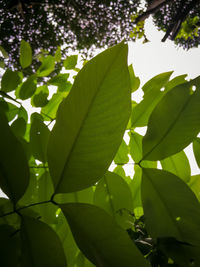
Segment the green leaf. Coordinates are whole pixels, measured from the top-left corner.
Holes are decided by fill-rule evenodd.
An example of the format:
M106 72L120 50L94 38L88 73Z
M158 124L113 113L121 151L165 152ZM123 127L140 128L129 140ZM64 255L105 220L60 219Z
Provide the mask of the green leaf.
M29 98L35 93L37 85L36 75L34 74L30 76L29 76L25 82L24 81L20 88L18 94L20 99L24 100Z
M47 146L50 132L47 126L44 124L40 115L36 113L34 113L31 118L32 118L31 126L30 131L30 144L33 156L37 159L43 162L46 162L47 160Z
M55 65L55 60L53 56L49 55L50 56L46 56L42 61L42 64L37 71L37 75L40 77L48 76L54 69Z
M141 181L142 171L140 167L136 165L134 167L134 172L135 170L134 176L132 180L129 185L132 193L133 203L133 207L134 209L138 207L142 207L141 192Z
M0 152L1 150L0 157L0 184L1 188L8 197L15 203L20 199L25 192L29 182L29 170L28 165L25 154L23 150L22 146L18 140L14 135L11 130L4 115L1 113L0 120L0 129L1 127L0 136Z
M7 118L7 119L9 122L13 120L18 113L19 111L18 107L14 105L11 103L7 102L2 98L0 98L0 112L2 112Z
M200 169L200 137L199 139L198 137L194 139L193 144L193 150L197 164Z
M142 199L144 211L146 226L149 232L152 237L164 237L168 236L173 237L180 241L199 246L200 242L200 205L194 194L186 184L179 178L173 174L163 170L153 169L143 169L142 182Z
M168 72L157 75L146 83L142 88L144 92L145 93L143 98L144 98L139 104L134 107L132 111L131 122L131 126L134 127L142 127L147 125L150 116L153 110L157 104L161 99L163 97L164 93L163 91L160 91L162 87L164 87L172 74L172 72Z
M107 50L96 57L86 64L76 77L74 84L67 98L63 101L58 110L56 123L50 136L48 148L48 160L50 171L54 184L56 193L61 193L77 191L83 189L92 185L102 177L111 163L118 149L123 137L130 114L131 104L130 82L127 64L127 45L120 44Z
M20 84L22 79L21 80L20 74L19 72L10 70L11 69L7 69L3 75L1 82L1 90L5 92L9 92L15 90L19 84Z
M167 72L163 73L157 75L151 79L146 83L144 84L146 85L143 85L142 89L145 95L153 90L157 90L158 91L166 85L173 72L172 70L171 72Z
M48 121L52 119L55 119L57 111L58 108L63 99L67 96L68 93L64 92L56 92L49 101L47 105L46 105L42 108L41 113L43 116L45 121Z
M46 224L38 220L28 217L23 216L22 220L21 229L20 234L21 232L22 248L22 266L33 267L39 267L46 266L50 267L61 266L67 266L67 264L65 256L60 239L52 228Z
M72 85L68 80L69 76L69 74L65 73L64 74L60 73L58 75L52 78L48 81L48 85L49 84L53 85L58 86L58 90L61 91L69 91L71 89Z
M200 111L199 107L200 103L200 79L199 77L191 81L178 85L167 93L158 104L152 113L149 120L147 132L143 139L143 159L152 160L161 160L172 155L177 153L183 149L192 142L192 141L199 132L200 130ZM198 87L195 92L191 91L192 86Z
M4 58L8 58L9 57L8 54L5 49L1 46L0 47L0 51L2 54Z
M112 217L108 215L105 211L98 207L91 205L87 204L75 203L68 203L60 206L64 214L67 219L77 244L86 257L94 264L97 266L112 266L119 267L124 266L128 267L149 266L148 264L129 237L125 230L124 230L116 223Z
M188 184L191 189L194 193L200 202L200 175L193 175L195 176L191 176L189 184Z
M180 152L165 159L160 161L163 169L172 173L181 178L183 181L188 182L189 182L191 174L190 165L187 157L184 151L180 151Z
M54 57L56 62L60 62L61 60L62 55L61 52L61 47L59 46L56 51Z
M130 139L129 145L130 149L130 154L135 163L138 163L140 160L142 156L142 142L143 136L135 132L131 132L129 133ZM157 167L157 163L155 162L146 161L142 161L141 164L142 167L151 168L155 168Z
M32 61L32 51L31 47L29 43L23 40L22 39L20 46L20 63L23 69L24 68L25 68L31 65Z
M11 225L3 224L5 225L0 225L0 250L1 266L19 266L19 262L20 246L20 242L18 234L16 234L16 229L10 226Z
M72 56L68 56L64 61L63 64L66 70L69 70L74 69L77 63L78 57L77 55L70 55Z
M122 140L122 142L118 150L116 156L115 154L114 162L117 164L123 164L121 163L125 164L129 161L128 152L128 147L124 140Z
M104 209L114 217L116 216L116 213L123 209L128 209L126 210L132 211L133 209L133 202L132 195L130 189L128 185L124 180L123 178L116 174L108 171L98 183L94 194L94 204Z
M45 85L37 87L35 94L32 96L31 101L31 105L35 107L42 107L46 105L47 105L48 101L47 98L49 94L49 90L47 86Z
M137 77L135 75L132 64L131 65L130 64L128 68L129 70L131 85L131 92L134 92L139 88L140 84L140 79Z
M11 128L12 132L14 133L16 137L20 138L24 136L26 131L26 121L24 120L25 119L20 117L18 118L12 123Z

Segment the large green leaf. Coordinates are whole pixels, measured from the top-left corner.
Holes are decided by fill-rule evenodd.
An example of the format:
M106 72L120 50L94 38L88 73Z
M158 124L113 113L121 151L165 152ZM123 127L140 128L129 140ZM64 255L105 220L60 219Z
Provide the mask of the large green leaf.
M79 247L89 260L97 266L112 266L119 267L124 266L128 267L149 266L134 244L129 237L125 230L122 229L114 220L111 216L110 216L102 209L93 205L77 203L70 203L68 204L61 205L61 208L64 214L67 219L71 229L74 237Z
M48 160L50 171L54 184L56 193L60 193L77 191L86 188L93 184L103 176L111 163L120 145L129 118L131 106L131 94L129 74L127 64L127 55L128 49L127 45L121 43L113 47L100 54L85 65L82 70L78 73L73 86L67 98L61 104L57 113L57 118L56 123L50 137L48 148Z
M182 242L186 242L192 246L200 247L200 204L192 191L182 180L173 174L164 170L152 169L143 169L141 192L145 218L145 222L147 229L152 237L156 238L160 237L173 237Z
M125 141L123 139L122 142L115 156L114 161L117 164L122 164L120 165L126 164L129 160L128 154L129 150L128 152L128 147Z
M190 165L187 157L184 151L180 151L180 152L165 159L160 161L163 169L172 173L184 180L186 182L188 182L190 179L191 174Z
M29 98L35 93L37 85L36 75L34 74L30 76L29 76L26 81L22 84L18 92L18 95L20 99L24 100Z
M20 242L18 234L16 233L16 229L12 227L9 225L3 224L5 225L0 225L0 250L1 266L19 266L20 244Z
M4 74L1 81L1 90L5 92L9 92L15 90L17 87L21 82L21 80L22 80L19 72L10 70L11 69L7 69Z
M198 137L194 139L193 144L193 150L197 164L200 169L200 137L199 139Z
M189 82L181 84L170 90L162 99L158 104L152 113L149 120L147 132L143 140L143 159L152 160L160 160L175 154L180 151L184 148L191 143L200 130L200 111L199 107L200 103L200 79L199 77ZM194 86L198 88L193 92L191 88Z
M133 207L134 209L138 207L142 207L141 194L141 181L142 171L140 167L136 165L134 167L134 172L135 170L134 176L132 180L129 185L132 193L133 203Z
M31 66L32 60L32 50L30 45L26 41L22 40L20 46L20 63L23 69L24 68L25 68L29 66L30 64Z
M55 60L53 56L49 55L47 56L42 60L42 64L37 71L37 75L40 77L48 76L54 69L55 65Z
M53 267L58 266L62 267L67 266L67 264L65 256L61 242L55 231L51 227L44 223L31 217L23 216L22 221L21 228L20 233L21 231L22 249L22 267L40 267L44 266Z
M200 202L200 175L193 175L195 176L191 176L191 178L188 185L189 185L191 189L194 193Z
M132 195L130 189L128 185L124 180L123 178L116 174L108 171L98 183L94 194L94 203L104 209L114 217L116 216L116 212L118 212L123 209L128 209L131 213L133 209L133 202Z
M131 121L131 126L134 127L139 127L146 126L148 122L149 117L157 104L163 96L164 94L165 93L159 90L163 87L164 87L167 82L172 74L172 72L167 72L156 76L146 83L142 88L145 93L144 95L144 99L137 105L133 108L132 112Z
M35 158L43 162L46 162L47 160L47 146L50 132L48 128L44 123L40 115L36 113L33 113L31 119L32 119L30 131L30 144L32 153Z
M0 129L1 127L0 136L0 152L1 150L0 157L0 184L1 188L8 196L12 201L16 203L20 199L24 193L28 185L29 181L29 170L27 160L21 144L12 132L8 124L5 116L1 113L0 120Z

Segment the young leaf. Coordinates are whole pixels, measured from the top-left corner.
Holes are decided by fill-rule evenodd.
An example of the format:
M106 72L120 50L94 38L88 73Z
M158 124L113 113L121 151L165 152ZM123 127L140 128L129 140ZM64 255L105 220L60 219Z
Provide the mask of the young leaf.
M199 139L198 137L194 139L193 144L193 150L197 164L200 169L200 137Z
M200 111L199 107L200 103L200 77L186 83L181 84L170 90L162 99L158 104L152 113L149 120L147 132L143 139L143 159L152 160L161 160L174 154L180 151L192 142L192 141L199 132L200 130ZM198 87L194 92L190 90L192 86Z
M163 169L172 173L181 178L183 181L188 182L189 182L191 174L190 165L187 157L184 151L180 151L180 152L165 159L160 161Z
M23 69L24 68L25 68L31 65L32 61L32 50L30 45L26 41L22 40L20 46L20 63Z
M186 242L194 246L199 246L200 242L200 204L192 191L182 180L173 174L163 170L153 169L143 169L141 192L145 218L145 223L150 235L155 238L160 237L173 237L182 242Z
M104 209L114 217L115 217L116 213L117 212L118 212L122 209L126 209L132 212L133 208L133 202L132 195L130 189L128 185L124 180L123 178L116 174L111 172L107 172L100 180L97 185L96 188L94 195L94 204L99 206Z
M119 267L124 266L128 267L149 266L145 259L131 240L128 235L126 231L121 228L114 220L111 216L108 215L105 211L98 207L92 205L79 203L68 203L60 206L64 214L67 219L71 229L74 237L78 246L84 254L91 262L97 266L112 266Z
M127 45L121 43L103 52L86 64L76 77L74 84L67 98L63 101L58 110L56 123L50 136L48 148L48 160L50 171L54 184L56 193L61 193L77 191L83 189L92 185L103 176L111 163L120 145L130 115L131 103L131 97L130 82L127 64Z
M30 98L35 92L37 85L36 75L34 74L30 76L27 79L21 86L18 93L19 98L23 100Z
M46 56L42 61L42 64L37 71L37 75L40 77L48 76L54 69L55 65L55 60L53 56L49 55L50 56Z
M78 56L76 55L72 55L70 56L69 56L64 60L63 64L66 70L69 70L74 69L77 63Z
M21 80L22 80L19 72L10 70L11 69L7 69L3 75L1 82L1 90L5 92L9 92L15 90L17 87L21 82Z
M28 165L24 151L21 144L12 132L9 126L5 116L1 113L0 120L0 129L1 127L0 136L0 152L1 150L0 157L0 184L1 188L8 197L15 203L20 199L25 192L29 182L29 170Z
M22 266L31 266L36 267L43 266L47 266L51 267L60 266L64 267L67 266L66 258L64 252L61 242L55 231L51 227L44 223L34 218L28 217L23 216L22 218L21 231L20 229L22 244Z

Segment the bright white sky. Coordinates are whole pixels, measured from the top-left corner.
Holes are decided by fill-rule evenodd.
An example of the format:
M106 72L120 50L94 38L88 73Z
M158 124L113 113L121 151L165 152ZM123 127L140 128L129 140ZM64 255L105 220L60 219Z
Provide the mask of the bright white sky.
M171 77L174 77L183 74L188 74L189 79L197 77L200 73L200 48L194 48L189 50L185 50L180 47L176 47L172 41L168 40L164 43L160 42L164 34L162 31L158 31L152 22L151 18L145 21L145 31L147 39L151 41L142 45L142 41L132 42L129 43L129 64L133 64L135 75L139 77L142 85L154 76L163 72L174 71ZM190 161L192 174L199 174L200 171L195 161L193 154L191 144L185 151ZM126 166L126 171L130 176L132 173L132 166ZM140 101L142 94L142 90L140 90L136 97L136 101ZM145 130L143 129L138 129L138 133L144 134Z

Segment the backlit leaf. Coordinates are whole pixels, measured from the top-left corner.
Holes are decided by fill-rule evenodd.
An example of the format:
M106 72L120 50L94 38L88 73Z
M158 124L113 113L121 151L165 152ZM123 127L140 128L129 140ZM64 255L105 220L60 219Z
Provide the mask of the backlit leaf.
M37 85L36 76L35 74L32 75L27 78L27 79L21 86L18 93L19 94L19 98L23 100L30 98L35 92L36 90Z
M20 63L23 69L24 68L25 68L29 66L30 64L31 66L32 60L32 50L30 44L23 40L22 39L20 46Z
M5 117L1 113L0 120L0 129L1 127L0 136L0 152L1 150L0 157L0 185L2 189L8 196L12 201L16 203L20 199L24 193L28 185L29 181L29 170L28 165L24 151L21 144L12 132L9 126Z
M20 84L22 79L21 78L19 72L10 70L11 69L7 69L3 75L1 82L1 90L5 92L9 92L15 90L19 84Z
M200 175L193 175L195 176L191 176L191 178L188 185L189 185L189 186L194 193L200 202Z
M93 205L77 203L71 203L67 204L61 205L61 208L64 214L67 219L77 244L81 250L90 261L97 266L114 266L119 267L124 266L128 267L149 266L148 264L134 244L129 237L126 231L121 228L117 223L115 223L114 219L109 215L102 209Z
M77 191L83 189L92 185L103 176L111 163L120 145L129 118L131 105L130 93L130 83L127 62L127 46L122 43L111 48L100 54L85 65L82 70L78 73L73 86L67 98L60 105L57 115L56 123L51 133L48 148L48 161L51 175L56 189L56 193L61 193Z
M197 163L199 168L200 168L200 137L199 139L198 137L194 139L193 144L193 150L195 157Z
M190 144L195 137L200 131L200 111L199 107L200 103L200 79L199 77L189 82L181 84L170 90L162 99L158 104L152 113L149 120L147 132L143 140L143 159L152 160L160 160L170 156L177 153ZM190 88L194 86L198 88L193 92Z
M53 56L49 55L47 56L42 60L42 64L37 71L37 75L40 77L48 76L54 69L55 65L55 60Z
M180 151L180 152L165 159L160 161L163 169L170 172L184 180L182 181L188 182L190 179L191 172L190 167L190 165L187 157L184 151Z
M115 217L116 213L123 209L127 209L131 212L133 208L133 202L132 195L130 189L128 185L124 180L123 178L116 174L111 172L107 172L100 180L97 185L96 188L94 195L94 204L99 206L104 209L114 217Z
M61 242L55 231L48 225L40 221L30 217L23 216L22 221L21 228L20 233L21 231L22 249L22 266L26 266L39 267L46 266L51 267L60 266L64 267L68 265L67 264L64 252L62 246Z
M137 77L135 75L132 64L131 65L130 64L128 68L129 70L131 85L131 91L133 92L137 90L139 88L140 84L140 79Z
M142 190L141 188L145 220L146 227L152 237L173 237L182 242L186 242L194 246L199 246L200 242L200 205L196 197L189 187L179 178L173 174L163 170L153 169L143 169L142 182Z
M64 61L63 64L66 70L74 69L77 63L78 56L76 55L70 55L72 56L68 56Z
M117 165L118 163L121 164L125 164L129 161L128 152L128 147L124 140L122 140L122 142L118 150L116 155L115 156L114 161Z

